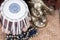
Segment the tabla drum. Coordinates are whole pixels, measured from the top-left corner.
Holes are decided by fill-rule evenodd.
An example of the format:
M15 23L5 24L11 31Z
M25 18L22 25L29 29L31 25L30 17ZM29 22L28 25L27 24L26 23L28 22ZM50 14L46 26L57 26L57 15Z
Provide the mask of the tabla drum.
M1 4L0 11L1 9L1 13L2 25L2 31L7 34L12 33L14 35L21 34L23 32L21 31L25 31L29 28L30 24L29 20L30 22L30 19L29 14L30 16L29 11L27 4L26 5L25 1L21 0L6 0Z

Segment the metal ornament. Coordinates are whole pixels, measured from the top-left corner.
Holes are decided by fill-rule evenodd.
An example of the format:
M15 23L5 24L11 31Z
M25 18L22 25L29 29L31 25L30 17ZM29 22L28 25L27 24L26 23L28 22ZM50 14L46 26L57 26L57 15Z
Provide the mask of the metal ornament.
M52 14L53 13L53 9L50 8L46 6L42 0L31 0L27 2L30 8L31 20L33 23L32 24L37 27L40 28L45 27L47 23L46 13L47 14Z
M47 22L46 13L48 13L52 12L52 9L51 9L44 4L42 0L28 0L27 3L27 5L24 0L6 0L1 4L0 11L1 9L1 13L0 16L1 14L2 26L2 31L7 34L7 36L6 40L27 40L32 37L36 34L38 33L38 29L36 28L40 28L45 27Z

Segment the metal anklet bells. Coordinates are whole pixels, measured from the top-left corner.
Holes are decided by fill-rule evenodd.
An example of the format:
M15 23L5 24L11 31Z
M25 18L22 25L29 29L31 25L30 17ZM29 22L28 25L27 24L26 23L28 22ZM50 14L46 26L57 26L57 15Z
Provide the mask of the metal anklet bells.
M7 35L7 36L6 40L28 40L31 36L32 38L34 34L35 35L37 32L37 28L40 27L38 28L45 27L46 26L46 22L47 18L46 20L46 14L44 14L48 12L46 11L53 11L45 5L42 1L43 0L36 0L38 1L34 0L31 0L27 2L27 5L24 0L5 0L1 5L0 9L1 13L0 16L1 14L2 26L2 32L6 33Z

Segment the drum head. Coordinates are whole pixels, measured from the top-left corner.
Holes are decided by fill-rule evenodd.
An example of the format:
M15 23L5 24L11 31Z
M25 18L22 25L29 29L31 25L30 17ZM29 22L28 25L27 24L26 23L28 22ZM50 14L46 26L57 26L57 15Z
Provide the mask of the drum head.
M3 2L1 6L1 10L2 16L3 16L10 21L15 21L19 20L19 21L25 18L27 15L29 11L28 12L28 7L26 3L24 1L20 0L10 0Z

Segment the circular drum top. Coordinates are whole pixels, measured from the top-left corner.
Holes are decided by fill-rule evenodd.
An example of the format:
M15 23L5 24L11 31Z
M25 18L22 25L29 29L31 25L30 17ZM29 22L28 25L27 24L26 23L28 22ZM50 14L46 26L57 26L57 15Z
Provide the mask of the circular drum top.
M18 13L20 11L20 7L19 4L15 3L12 3L9 7L9 11L12 13Z
M3 17L10 21L18 21L19 19L19 21L23 19L27 16L29 11L28 8L27 4L22 0L6 0L8 1L4 1L1 5L1 13Z

